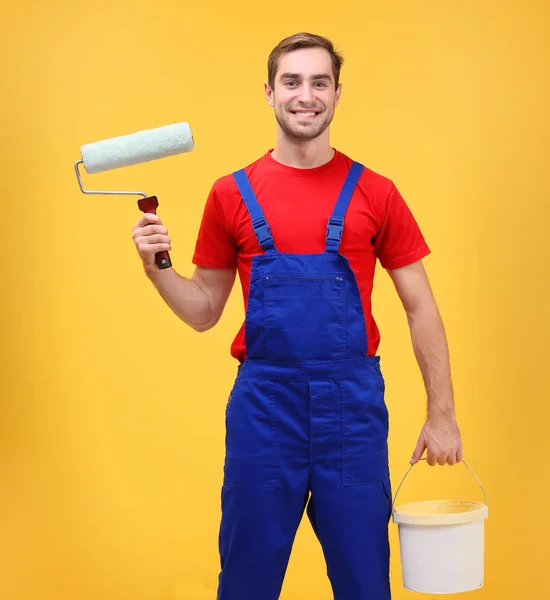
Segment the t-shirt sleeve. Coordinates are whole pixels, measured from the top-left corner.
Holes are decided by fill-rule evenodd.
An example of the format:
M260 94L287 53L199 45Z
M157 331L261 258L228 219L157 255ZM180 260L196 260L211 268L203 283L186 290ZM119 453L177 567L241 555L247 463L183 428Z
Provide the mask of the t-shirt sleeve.
M375 251L383 268L390 270L399 268L415 262L430 254L430 250L418 225L411 211L393 183L383 208L380 230L375 238Z
M208 196L205 206L192 260L195 265L207 268L237 268L237 247L233 238L228 229L220 203L221 199L219 189L215 183Z

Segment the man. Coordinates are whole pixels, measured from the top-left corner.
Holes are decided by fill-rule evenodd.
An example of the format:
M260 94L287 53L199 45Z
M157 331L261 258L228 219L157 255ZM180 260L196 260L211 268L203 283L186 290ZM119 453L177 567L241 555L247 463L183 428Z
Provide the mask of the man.
M414 348L428 395L428 414L411 461L417 463L426 449L428 464L453 465L462 458L461 438L455 417L448 353L443 326L421 260L430 252L414 218L393 183L330 147L328 130L343 89L339 81L342 59L328 39L303 32L282 41L270 54L265 95L277 118L276 147L252 164L215 182L206 204L193 260L197 268L189 280L171 269L157 270L154 253L171 248L168 232L158 217L143 214L134 229L134 238L146 272L165 301L180 318L199 332L212 328L220 318L239 269L247 317L230 350L240 364L227 407L226 455L222 493L222 519L219 539L222 570L219 577L218 600L276 600L279 596L296 531L305 508L322 547L335 600L386 600L390 598L388 526L392 500L388 463L388 416L384 400L384 381L376 353L380 337L371 313L371 295L376 258L390 274L407 314Z

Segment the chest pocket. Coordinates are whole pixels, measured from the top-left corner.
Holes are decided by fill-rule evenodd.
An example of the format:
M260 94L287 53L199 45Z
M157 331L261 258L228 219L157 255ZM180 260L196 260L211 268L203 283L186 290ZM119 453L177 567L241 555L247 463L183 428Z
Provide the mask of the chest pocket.
M331 275L327 276L275 276L271 275L264 278L264 313L266 356L267 360L332 360L345 358L346 353L346 322L345 315L346 281L341 277Z

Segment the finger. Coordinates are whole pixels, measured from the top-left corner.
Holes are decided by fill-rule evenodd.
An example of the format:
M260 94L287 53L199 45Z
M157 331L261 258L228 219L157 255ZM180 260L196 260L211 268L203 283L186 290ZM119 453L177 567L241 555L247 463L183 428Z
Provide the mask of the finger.
M159 216L154 214L148 213L144 213L137 222L135 226L134 225L134 230L145 227L150 224L161 225L163 224Z
M169 252L173 249L172 248L170 244L156 244L152 245L152 252L155 254L159 252L163 252L165 251Z
M456 463L456 452L450 452L447 458L447 464L451 466L454 466Z
M410 461L412 465L417 464L421 459L423 454L426 447L425 439L421 436L418 441L412 457L411 461Z
M166 251L170 252L172 249L171 245L166 243L159 243L155 244L148 244L138 245L138 252L142 255L152 255L158 252Z
M442 452L444 453L439 453L437 457L437 462L440 466L444 466L447 462L448 458L448 453L446 453Z
M437 454L432 450L428 448L427 459L427 463L431 466L435 466L437 463Z
M167 235L169 230L165 227L161 225L155 224L149 224L142 228L141 229L144 235L150 235L154 233L158 234Z
M161 243L170 244L171 240L168 236L159 233L159 234L142 235L136 237L136 242L142 244L156 244Z
M132 237L135 242L138 243L143 240L155 243L160 242L167 243L171 243L171 241L167 234L168 234L168 230L164 227L156 225L149 225L142 228L138 228L133 231Z
M457 462L461 462L463 459L463 449L462 442L461 442L458 449L457 454Z

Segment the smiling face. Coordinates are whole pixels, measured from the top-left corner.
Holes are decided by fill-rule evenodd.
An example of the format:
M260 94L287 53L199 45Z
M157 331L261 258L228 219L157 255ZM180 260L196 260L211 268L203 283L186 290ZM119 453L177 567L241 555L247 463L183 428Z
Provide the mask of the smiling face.
M317 138L326 131L328 136L328 128L333 118L335 109L338 104L341 92L341 85L336 86L330 54L324 48L305 48L286 53L280 57L274 81L274 90L266 83L265 91L268 102L274 109L276 119L281 130L290 139L305 141Z

